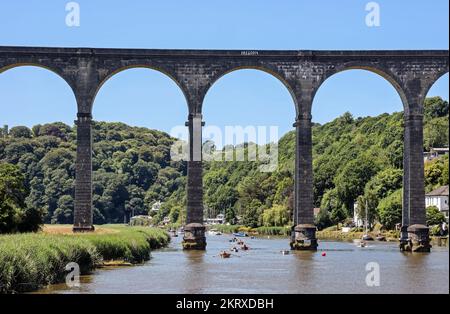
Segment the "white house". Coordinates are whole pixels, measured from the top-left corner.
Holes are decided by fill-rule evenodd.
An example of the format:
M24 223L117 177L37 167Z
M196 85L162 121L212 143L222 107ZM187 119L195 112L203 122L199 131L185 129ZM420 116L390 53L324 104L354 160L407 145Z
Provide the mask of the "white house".
M155 201L157 202L153 203L151 210L153 212L157 212L159 211L161 207L161 202L159 201Z
M439 211L443 213L448 220L449 216L449 186L447 185L448 186L443 186L436 189L427 194L426 193L425 199L426 207L432 206L436 206L439 210Z
M429 161L442 156L449 154L449 148L447 147L443 147L445 148L431 148L429 152L424 152L424 162Z
M206 219L206 223L209 224L213 225L218 224L224 224L225 222L225 215L223 214L219 214L215 217L217 218L210 218Z

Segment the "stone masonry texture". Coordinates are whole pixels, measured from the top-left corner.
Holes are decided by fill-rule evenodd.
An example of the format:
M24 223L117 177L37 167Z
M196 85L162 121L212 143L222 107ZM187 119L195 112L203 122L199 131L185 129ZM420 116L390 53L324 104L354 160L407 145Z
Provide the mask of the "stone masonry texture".
M0 73L15 67L29 65L45 68L59 75L72 89L77 102L77 141L74 228L87 229L92 228L92 138L91 129L92 109L95 97L104 82L114 75L124 70L137 67L150 68L164 73L177 83L185 97L189 112L188 123L191 136L191 158L188 162L187 211L187 223L203 223L202 161L192 159L193 117L201 117L203 100L210 87L220 78L230 72L241 69L257 69L273 75L283 83L292 95L297 116L286 118L295 121L296 133L295 207L294 224L311 224L313 220L311 109L315 93L326 79L339 72L350 69L363 69L376 73L389 81L399 94L403 102L405 118L403 224L425 224L424 184L422 151L423 147L423 102L428 91L434 82L449 70L448 50L368 51L322 51L300 50L285 51L235 50L181 50L125 49L57 48L31 47L0 47Z

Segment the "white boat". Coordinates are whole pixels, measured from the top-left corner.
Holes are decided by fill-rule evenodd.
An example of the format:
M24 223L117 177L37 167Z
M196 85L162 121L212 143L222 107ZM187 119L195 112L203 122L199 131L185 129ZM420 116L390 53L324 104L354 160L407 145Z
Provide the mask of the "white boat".
M209 230L208 233L208 235L212 236L216 236L221 235L223 234L219 231L215 230Z

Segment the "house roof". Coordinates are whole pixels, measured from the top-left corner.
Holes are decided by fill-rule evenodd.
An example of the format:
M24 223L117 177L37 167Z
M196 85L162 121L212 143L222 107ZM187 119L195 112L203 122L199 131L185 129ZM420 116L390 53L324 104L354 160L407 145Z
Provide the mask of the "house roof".
M449 187L447 184L446 186L442 186L434 190L429 193L426 194L426 196L449 196Z

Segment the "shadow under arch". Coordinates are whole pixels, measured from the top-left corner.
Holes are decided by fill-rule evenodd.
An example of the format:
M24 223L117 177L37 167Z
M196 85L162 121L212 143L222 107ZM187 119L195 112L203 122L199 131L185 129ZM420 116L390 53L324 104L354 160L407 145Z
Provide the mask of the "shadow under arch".
M206 97L209 92L216 83L222 78L229 74L243 70L254 70L260 72L265 73L273 77L283 84L287 89L291 96L294 104L296 116L299 114L299 106L297 102L297 98L293 88L287 81L287 80L274 70L272 70L266 67L261 66L249 65L245 65L241 66L237 66L222 72L212 78L209 82L202 94L202 98L200 103L201 109L200 107L199 112L203 112L203 104Z
M353 70L360 70L369 72L377 75L387 81L395 89L399 96L402 102L404 111L405 114L409 113L409 109L407 97L402 87L400 82L395 79L393 74L386 71L373 66L364 65L358 64L347 64L344 66L335 68L332 72L327 72L319 83L313 94L313 99L317 93L325 82L332 77L336 76L337 74ZM314 100L313 100L312 105L313 107ZM310 108L311 113L312 108Z
M91 103L90 112L92 115L95 100L99 92L105 83L115 76L121 73L129 70L138 69L148 69L146 70L157 72L169 78L176 84L183 94L188 111L191 112L189 106L190 106L189 101L189 97L187 92L183 85L181 84L177 78L168 71L158 67L147 65L133 64L135 65L130 65L118 68L109 73L103 78L100 81L94 92Z
M76 101L78 107L78 104L77 97L74 86L71 81L70 81L65 77L63 73L60 72L54 68L53 67L37 63L13 63L0 68L0 75L10 70L18 68L22 68L26 67L42 69L50 72L54 74L56 74L56 76L60 78L69 86L75 101Z

